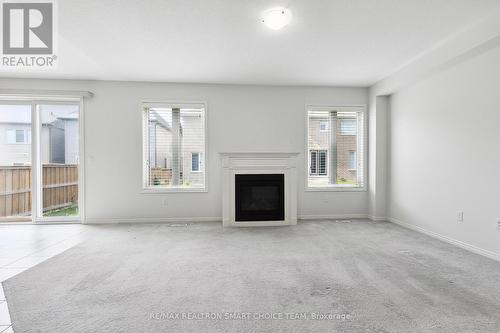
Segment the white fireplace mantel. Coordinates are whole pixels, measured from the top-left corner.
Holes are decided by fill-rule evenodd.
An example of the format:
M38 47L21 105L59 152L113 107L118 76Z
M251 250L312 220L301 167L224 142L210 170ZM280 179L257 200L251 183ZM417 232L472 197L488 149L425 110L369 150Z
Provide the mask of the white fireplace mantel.
M222 188L223 206L223 227L229 227L270 226L276 226L295 225L297 222L297 170L296 161L298 153L268 152L229 152L227 153L220 153L222 161L222 178L223 184ZM285 217L284 221L257 221L247 222L235 221L235 174L284 174L285 198Z

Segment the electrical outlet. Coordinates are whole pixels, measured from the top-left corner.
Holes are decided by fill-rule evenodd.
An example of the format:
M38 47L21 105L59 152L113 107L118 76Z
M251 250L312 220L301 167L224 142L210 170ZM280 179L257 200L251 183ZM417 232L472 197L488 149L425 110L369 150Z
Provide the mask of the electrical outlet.
M497 223L497 229L499 229L500 231L500 220L498 220Z
M168 199L164 198L162 202L163 207L167 207L168 205Z
M457 222L463 222L464 218L463 211L458 211L457 214Z

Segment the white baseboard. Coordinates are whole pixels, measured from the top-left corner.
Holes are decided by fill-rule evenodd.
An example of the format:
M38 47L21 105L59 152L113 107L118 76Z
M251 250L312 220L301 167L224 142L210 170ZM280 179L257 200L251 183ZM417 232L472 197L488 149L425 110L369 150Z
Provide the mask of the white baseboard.
M222 217L172 217L170 218L164 217L160 218L86 218L83 224L109 224L132 223L186 223L209 222L222 222Z
M183 223L206 222L222 222L222 217L163 217L161 218L86 218L83 224L108 224L131 223ZM298 220L319 220L342 219L368 219L368 214L328 214L326 215L302 215L298 216Z
M379 222L380 221L388 221L388 218L384 216L385 217L379 217L371 215L368 215L368 217L370 220Z
M401 221L395 218L388 218L387 221L391 222L406 228L422 233L445 242L459 247L469 251L489 258L500 262L500 254L484 249L478 247L437 233L418 226Z
M365 214L327 214L325 215L299 215L298 218L300 220L321 220L340 219L367 219L369 215Z

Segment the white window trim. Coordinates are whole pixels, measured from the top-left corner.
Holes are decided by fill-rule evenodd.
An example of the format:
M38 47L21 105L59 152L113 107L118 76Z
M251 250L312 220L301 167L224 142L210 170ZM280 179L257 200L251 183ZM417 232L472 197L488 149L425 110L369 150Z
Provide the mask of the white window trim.
M206 101L191 101L151 99L144 99L139 101L139 111L141 116L142 132L141 140L143 140L141 162L142 164L141 193L146 194L179 193L208 193L208 169L207 165L208 147L208 106ZM170 186L169 187L155 186L157 187L146 186L146 182L148 173L146 164L148 153L148 141L143 139L148 135L149 128L144 115L145 108L160 107L167 107L172 108L181 107L194 107L204 107L204 153L200 155L203 157L203 164L204 178L204 187L198 187Z
M308 111L330 111L333 109L340 111L352 111L353 108L356 108L363 113L363 122L362 127L364 135L363 143L364 147L363 152L363 186L361 187L348 186L339 184L330 186L318 187L313 187L309 186L308 177L309 179L309 166L305 171L305 191L310 192L366 192L368 180L367 178L368 162L368 117L367 106L366 104L340 105L310 104L305 104L305 137L304 139L305 147L304 151L309 155L308 136L309 120ZM307 158L309 162L309 157L307 157Z

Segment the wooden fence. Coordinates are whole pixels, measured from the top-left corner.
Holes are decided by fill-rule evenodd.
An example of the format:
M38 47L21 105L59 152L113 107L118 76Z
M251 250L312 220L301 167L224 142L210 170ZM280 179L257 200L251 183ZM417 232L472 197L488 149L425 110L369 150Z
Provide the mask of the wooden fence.
M0 166L0 217L31 215L31 166ZM77 165L48 164L44 164L42 168L43 200L43 211L66 207L78 201L78 169Z
M78 196L78 170L77 165L45 164L44 163L42 170L43 196L43 210L45 211L65 207L77 202Z
M172 175L172 171L171 169L163 168L151 168L150 171L150 184L153 185L169 185L171 181Z

